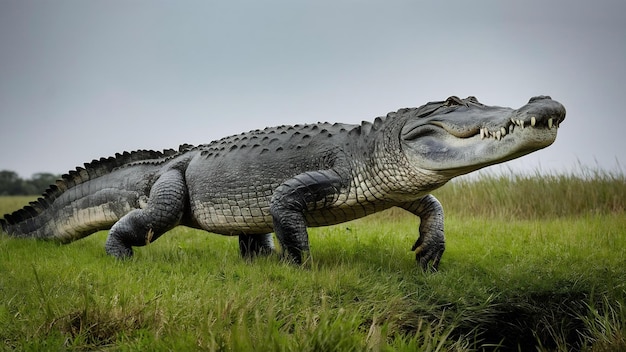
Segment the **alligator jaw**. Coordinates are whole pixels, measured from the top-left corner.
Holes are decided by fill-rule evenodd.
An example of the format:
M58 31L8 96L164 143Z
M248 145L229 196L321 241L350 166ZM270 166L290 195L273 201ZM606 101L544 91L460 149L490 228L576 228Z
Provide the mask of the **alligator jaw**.
M560 123L564 120L560 117L539 117L533 116L522 118L516 118L512 117L502 125L477 127L461 129L455 128L442 121L432 121L426 125L420 126L414 129L411 133L416 136L425 133L417 129L431 128L434 126L442 129L447 133L457 138L461 139L474 137L478 135L481 139L490 138L497 140L501 140L506 136L513 133L518 129L533 128L544 128L549 130L560 128Z
M537 122L537 118L535 116L531 116L528 120L518 119L511 118L509 123L494 131L487 127L483 127L479 129L480 139L491 138L499 141L507 135L513 133L516 129L533 128L546 128L550 130L559 128L561 120L557 118L549 118L546 120L541 122ZM458 135L454 136L458 138L464 138Z
M431 132L438 128L457 138L464 139L479 136L481 140L488 139L494 139L498 141L513 133L517 130L523 130L526 128L543 128L549 130L558 129L560 126L561 119L552 117L547 119L538 120L536 116L532 116L527 119L518 119L512 118L504 124L499 127L478 127L461 131L447 127L446 124L438 121L434 121L425 126L421 126L422 129L430 128ZM418 134L426 134L422 131Z

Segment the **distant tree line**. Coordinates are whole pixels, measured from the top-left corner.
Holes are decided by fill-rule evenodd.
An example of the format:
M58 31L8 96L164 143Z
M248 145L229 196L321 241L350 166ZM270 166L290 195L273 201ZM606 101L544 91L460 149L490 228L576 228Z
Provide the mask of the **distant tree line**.
M61 176L49 173L36 173L29 179L22 179L15 171L3 170L0 173L0 196L13 195L40 195Z

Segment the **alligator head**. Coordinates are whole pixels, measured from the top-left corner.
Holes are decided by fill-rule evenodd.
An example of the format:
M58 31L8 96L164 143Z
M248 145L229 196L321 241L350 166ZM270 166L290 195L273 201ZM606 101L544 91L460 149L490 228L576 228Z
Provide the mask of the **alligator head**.
M483 105L474 97L462 99L453 96L442 102L430 103L417 110L417 115L407 121L401 132L401 141L405 154L412 164L421 169L452 177L470 172L480 168L513 159L546 147L554 142L559 125L565 118L565 107L547 96L532 97L527 104L516 110L509 108Z

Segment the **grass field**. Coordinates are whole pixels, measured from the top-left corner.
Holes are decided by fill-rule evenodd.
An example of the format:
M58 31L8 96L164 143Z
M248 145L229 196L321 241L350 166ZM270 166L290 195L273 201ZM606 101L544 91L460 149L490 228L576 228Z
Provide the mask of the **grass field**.
M0 237L0 346L7 350L134 350L377 351L566 350L613 351L626 350L626 181L624 176L599 172L586 178L572 175L530 176L487 176L451 183L435 193L446 210L447 249L437 273L425 273L417 267L410 249L417 236L418 220L396 209L353 222L331 227L311 229L311 261L305 269L282 263L277 257L261 258L250 263L238 257L237 240L179 227L149 246L137 249L134 259L121 262L104 255L105 231L68 245ZM0 214L20 207L31 198L0 198Z

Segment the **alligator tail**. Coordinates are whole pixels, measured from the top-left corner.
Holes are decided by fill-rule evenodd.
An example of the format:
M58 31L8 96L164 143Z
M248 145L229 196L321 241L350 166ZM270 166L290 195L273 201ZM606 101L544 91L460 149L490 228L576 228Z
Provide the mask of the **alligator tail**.
M0 228L10 236L56 240L65 243L74 241L100 230L108 229L127 212L140 206L142 196L149 192L149 175L158 171L159 165L190 148L184 144L179 151L169 149L161 152L145 150L119 153L112 157L95 160L64 175L46 190L42 196L23 208L0 218Z

